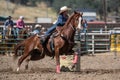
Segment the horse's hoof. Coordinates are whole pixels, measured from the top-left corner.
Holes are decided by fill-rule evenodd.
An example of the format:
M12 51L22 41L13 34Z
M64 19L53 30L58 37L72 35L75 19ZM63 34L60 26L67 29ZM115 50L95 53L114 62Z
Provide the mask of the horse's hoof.
M17 68L17 73L19 70L19 68Z
M27 66L26 64L25 69L28 70L28 65Z
M56 71L56 73L60 74L60 71Z

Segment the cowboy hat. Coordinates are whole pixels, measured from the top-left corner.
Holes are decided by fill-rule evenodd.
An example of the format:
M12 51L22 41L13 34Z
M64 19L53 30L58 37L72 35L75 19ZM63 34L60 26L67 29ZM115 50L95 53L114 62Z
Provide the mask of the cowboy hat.
M70 10L71 9L66 6L64 6L60 8L60 13L59 11L60 14L66 11Z
M41 29L42 26L38 24L37 25L36 23L35 28L40 27Z
M11 19L13 17L9 16L8 15L7 19Z
M24 16L21 16L18 18L23 19L24 19Z

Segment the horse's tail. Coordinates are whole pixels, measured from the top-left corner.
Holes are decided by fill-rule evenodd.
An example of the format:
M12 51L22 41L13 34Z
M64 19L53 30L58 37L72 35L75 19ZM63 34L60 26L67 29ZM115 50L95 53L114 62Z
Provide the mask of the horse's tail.
M26 41L22 41L21 43L16 45L14 49L14 56L13 56L15 61L16 58L17 60L18 54L17 53L20 48L20 47L24 46L25 42Z

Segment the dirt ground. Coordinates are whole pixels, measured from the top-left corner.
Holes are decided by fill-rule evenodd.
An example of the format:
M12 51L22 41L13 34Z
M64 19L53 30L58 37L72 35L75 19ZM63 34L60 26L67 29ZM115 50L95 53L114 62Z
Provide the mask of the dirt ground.
M55 67L56 67L55 63L55 59L51 59L51 58L46 56L44 59L37 61L31 61L29 64L29 69L27 70L26 71L24 67L25 63L24 61L23 64L22 64L19 72L16 72L17 63L17 59L16 61L13 61L13 57L0 55L0 80L120 80L120 55L118 55L117 59L114 59L114 57L113 53L102 53L98 54L95 54L95 56L89 56L87 55L81 56L81 71L79 72L63 72L63 71L59 74L55 73Z

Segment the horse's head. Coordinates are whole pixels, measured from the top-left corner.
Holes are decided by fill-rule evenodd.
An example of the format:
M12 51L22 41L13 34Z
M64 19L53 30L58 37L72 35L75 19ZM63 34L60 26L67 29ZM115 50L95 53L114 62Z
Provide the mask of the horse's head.
M83 13L76 11L74 11L72 22L73 27L80 30L81 29L81 25L82 15Z
M78 12L78 11L74 11L71 16L68 19L64 26L63 26L64 29L62 30L62 33L66 33L66 34L69 34L69 33L67 33L67 31L70 32L70 34L72 34L70 30L72 30L74 32L76 31L76 29L79 30L81 29L81 20L82 20L82 13ZM66 30L68 30L66 31Z

